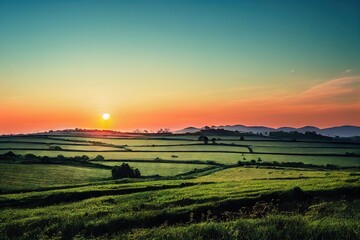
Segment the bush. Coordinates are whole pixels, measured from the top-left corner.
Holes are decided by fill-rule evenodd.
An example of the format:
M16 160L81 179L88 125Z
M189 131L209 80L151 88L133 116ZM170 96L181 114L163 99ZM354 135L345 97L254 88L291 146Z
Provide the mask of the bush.
M114 166L112 169L112 175L113 179L130 178L137 178L141 177L141 175L140 171L129 166L127 163L123 163L122 165L118 166Z
M73 157L73 160L76 161L82 162L86 162L90 159L89 158L87 155L83 155L81 156L77 156Z
M8 158L13 158L17 157L17 155L11 151L10 151L6 153L1 155L2 156Z
M240 161L238 161L237 164L239 166L244 166L246 164L244 162Z
M205 143L203 144L208 144L209 138L207 136L201 135L200 137L199 135L198 141L202 141Z
M66 160L65 156L61 154L59 154L56 158L57 161L62 161Z
M46 163L44 164L48 163L51 163L51 161L50 157L46 156L42 156L44 157L41 157L41 163Z
M49 149L52 150L61 150L63 149L59 146L49 146Z
M38 158L36 155L32 154L27 154L24 156L25 160L37 160Z
M98 161L103 161L104 159L105 158L101 155L97 155L93 160Z

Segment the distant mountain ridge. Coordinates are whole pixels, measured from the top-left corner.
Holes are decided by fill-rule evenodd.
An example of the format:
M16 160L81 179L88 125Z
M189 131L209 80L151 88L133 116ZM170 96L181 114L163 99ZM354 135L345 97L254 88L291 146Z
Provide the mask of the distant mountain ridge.
M322 135L327 136L336 137L334 136L345 137L349 137L360 136L360 126L343 125L345 126L338 126L327 128L320 129L320 128L312 126L305 126L300 128L286 127L274 128L262 126L247 126L237 124L239 125L227 125L213 126L210 128L223 129L231 131L249 132L265 134L270 132L281 131L288 132L295 131L299 132L304 133L308 131L315 132ZM175 131L174 133L192 133L197 132L204 128L188 127L183 129Z

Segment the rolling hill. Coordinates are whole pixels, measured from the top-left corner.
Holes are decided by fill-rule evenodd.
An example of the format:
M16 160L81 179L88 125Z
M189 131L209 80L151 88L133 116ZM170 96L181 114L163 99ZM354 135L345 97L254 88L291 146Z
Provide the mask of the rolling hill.
M297 131L303 133L309 131L313 131L317 133L325 136L329 136L333 137L337 136L342 137L349 137L360 136L360 126L351 126L349 125L332 127L328 128L321 129L317 127L311 126L306 126L299 128L288 127L272 128L264 126L256 126L234 125L223 125L225 126L219 125L221 126L213 126L213 128L229 130L230 131L248 132L259 133L265 134L269 132L282 131L286 132ZM193 133L199 131L204 128L188 127L183 129L175 131L174 133Z

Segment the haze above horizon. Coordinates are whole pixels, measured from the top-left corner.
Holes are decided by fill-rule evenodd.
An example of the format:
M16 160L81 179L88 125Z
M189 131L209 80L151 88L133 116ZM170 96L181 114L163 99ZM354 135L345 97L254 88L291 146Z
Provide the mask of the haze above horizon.
M342 1L230 1L109 1L0 1L0 134L30 132L78 127L122 130L139 129L155 130L161 128L179 129L190 126L232 125L237 124L277 127L287 126L300 127L309 125L321 128L344 125L360 125L360 2L348 0ZM102 118L107 113L111 118Z

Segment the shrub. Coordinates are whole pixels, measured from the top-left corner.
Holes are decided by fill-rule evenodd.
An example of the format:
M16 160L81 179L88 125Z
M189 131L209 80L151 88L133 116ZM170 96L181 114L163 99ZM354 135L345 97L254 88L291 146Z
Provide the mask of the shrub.
M200 137L199 135L198 141L202 141L205 143L203 144L208 144L209 138L207 136L201 135Z
M61 150L63 149L59 146L49 146L49 149L52 150Z
M38 158L36 155L32 154L27 154L24 156L25 160L37 160Z
M137 178L141 177L141 175L140 171L129 166L127 163L123 163L122 165L118 166L114 166L112 169L112 175L113 179L130 178Z
M102 155L98 155L92 160L99 161L103 161L105 159Z
M51 162L51 161L50 157L46 156L42 156L44 157L41 157L41 163L46 163L44 164L49 163Z
M281 164L277 161L273 161L272 164L276 166L279 166Z
M59 154L56 158L56 159L61 161L64 160L65 160L65 156L61 154Z
M9 158L13 158L17 157L17 155L11 151L8 152L2 155L4 157Z

